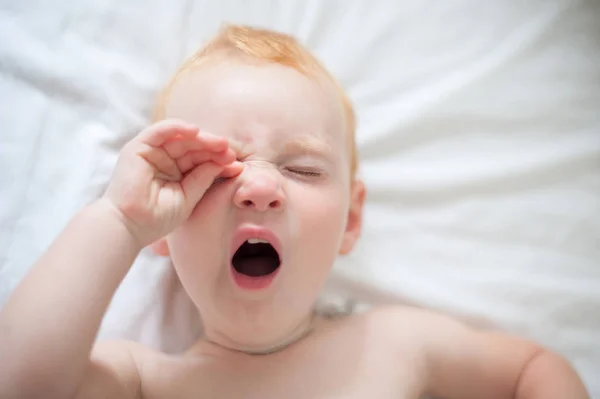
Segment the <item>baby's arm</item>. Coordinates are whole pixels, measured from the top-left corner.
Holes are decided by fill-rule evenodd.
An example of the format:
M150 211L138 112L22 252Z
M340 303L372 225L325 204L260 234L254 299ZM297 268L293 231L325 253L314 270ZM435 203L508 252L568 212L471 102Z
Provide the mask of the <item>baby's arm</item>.
M455 320L445 316L419 310L405 310L397 317L399 328L406 329L407 324L416 329L416 335L412 338L421 345L425 360L425 390L428 395L448 399L477 399L481 398L516 399L589 399L588 393L578 375L565 359L529 341L501 333L476 331L466 327Z
M226 139L199 133L197 128L179 121L164 121L148 128L124 147L106 193L101 199L79 212L18 286L0 314L0 398L137 397L140 386L136 363L144 351L134 344L99 345L90 359L90 354L103 316L111 299L141 248L166 235L186 219L217 175L229 177L241 172L240 164L235 162L235 154L229 147Z
M140 246L110 206L100 201L81 211L71 222L25 278L9 299L0 316L0 397L28 397L71 398L78 388L88 367L90 351L104 313L113 294L138 253Z

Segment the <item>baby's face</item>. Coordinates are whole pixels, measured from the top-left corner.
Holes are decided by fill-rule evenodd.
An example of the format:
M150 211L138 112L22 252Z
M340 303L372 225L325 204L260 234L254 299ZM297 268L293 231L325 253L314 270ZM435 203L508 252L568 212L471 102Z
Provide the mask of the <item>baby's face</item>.
M186 290L200 311L207 333L233 346L262 346L282 339L308 315L327 277L337 255L349 251L359 234L363 184L351 182L348 140L342 106L334 86L329 81L311 79L292 69L276 64L254 65L239 62L204 66L181 79L174 88L166 109L166 116L193 122L202 130L237 141L241 146L240 159L246 167L239 176L213 184L185 224L172 233L167 240L174 265ZM271 245L247 244L234 256L240 245L248 238L266 239Z

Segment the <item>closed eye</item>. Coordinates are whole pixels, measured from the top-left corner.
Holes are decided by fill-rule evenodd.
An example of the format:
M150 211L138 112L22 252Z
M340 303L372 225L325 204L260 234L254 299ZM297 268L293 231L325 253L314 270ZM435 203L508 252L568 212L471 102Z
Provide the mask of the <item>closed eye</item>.
M289 172L306 177L319 177L323 174L321 172L312 170L305 170L293 168L286 168Z

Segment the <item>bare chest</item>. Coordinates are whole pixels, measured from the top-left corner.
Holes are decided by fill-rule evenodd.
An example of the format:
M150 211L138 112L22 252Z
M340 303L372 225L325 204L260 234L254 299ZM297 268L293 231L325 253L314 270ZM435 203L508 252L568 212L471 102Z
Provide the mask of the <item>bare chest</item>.
M330 399L344 398L395 399L417 399L419 389L409 360L402 362L386 344L378 341L366 331L349 331L339 330L312 337L276 354L261 356L250 356L232 353L225 355L208 353L190 360L170 360L150 369L154 370L144 376L144 398L149 399L168 398L179 399L228 398L260 399L301 398Z

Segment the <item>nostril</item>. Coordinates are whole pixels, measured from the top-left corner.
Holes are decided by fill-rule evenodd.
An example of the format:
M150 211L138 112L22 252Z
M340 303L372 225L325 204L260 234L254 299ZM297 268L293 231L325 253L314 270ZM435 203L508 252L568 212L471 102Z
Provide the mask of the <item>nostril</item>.
M245 200L242 202L243 206L248 207L252 206L253 204L254 203L250 200Z
M273 201L269 204L270 208L279 208L280 206L280 201L276 200L274 201Z

